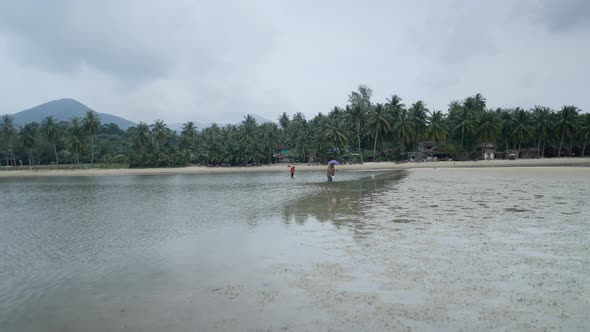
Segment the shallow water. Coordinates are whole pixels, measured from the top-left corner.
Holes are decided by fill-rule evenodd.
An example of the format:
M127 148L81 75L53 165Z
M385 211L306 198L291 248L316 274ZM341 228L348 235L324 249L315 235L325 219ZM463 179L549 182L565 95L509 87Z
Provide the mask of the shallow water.
M0 331L85 331L288 330L375 330L428 329L432 330L533 329L587 330L590 318L590 168L504 169L426 169L402 172L338 172L333 188L325 188L325 173L298 173L293 181L287 173L0 179Z

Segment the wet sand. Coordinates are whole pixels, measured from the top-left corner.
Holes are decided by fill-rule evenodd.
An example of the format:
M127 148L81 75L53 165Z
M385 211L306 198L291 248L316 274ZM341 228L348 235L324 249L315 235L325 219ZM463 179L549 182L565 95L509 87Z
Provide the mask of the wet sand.
M139 175L191 174L234 173L265 172L283 172L288 173L290 166L296 165L296 172L321 171L325 170L326 165L292 163L294 164L265 165L246 167L217 167L195 166L172 168L139 168L103 169L97 168L77 169L50 169L44 170L10 169L5 167L0 170L0 177L58 176L90 176ZM361 164L347 165L337 165L337 171L390 170L425 168L470 168L495 167L590 167L590 158L555 158L551 159L531 159L509 160L477 161L451 161L408 163L380 162L369 162Z

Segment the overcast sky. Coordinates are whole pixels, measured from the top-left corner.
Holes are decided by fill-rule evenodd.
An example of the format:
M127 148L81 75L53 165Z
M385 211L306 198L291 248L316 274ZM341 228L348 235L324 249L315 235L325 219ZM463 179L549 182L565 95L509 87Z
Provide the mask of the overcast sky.
M97 1L55 0L0 0L0 113L13 113L50 100L67 97L76 99L98 111L150 122L157 118L170 122L236 122L249 112L274 120L283 112L302 112L309 119L319 112L327 113L334 105L345 106L348 94L360 84L365 84L374 90L374 101L381 102L394 93L400 95L407 105L421 98L429 108L446 110L449 101L481 92L492 107L531 107L537 104L558 108L565 104L573 104L587 112L590 108L590 0L439 1L314 1L310 0L282 1L107 0Z

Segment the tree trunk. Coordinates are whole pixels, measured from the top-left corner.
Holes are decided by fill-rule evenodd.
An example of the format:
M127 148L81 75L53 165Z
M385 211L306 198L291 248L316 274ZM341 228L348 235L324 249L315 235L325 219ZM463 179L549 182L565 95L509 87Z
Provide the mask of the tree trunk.
M544 157L545 143L545 139L543 139L542 151L541 156L543 159Z
M561 151L561 150L563 143L565 132L565 127L562 131L562 134L560 143L558 153L558 158L560 157Z
M541 138L539 137L538 141L537 154L537 158L540 158L540 152Z
M461 139L463 149L464 147L464 127L462 127L462 134Z
M376 134L374 144L374 150L373 157L374 155L373 162L377 161L376 160L376 149L378 137L378 130L376 130Z
M56 164L59 165L58 155L57 153L55 141L53 144L56 161Z
M10 139L9 143L10 157L12 158L11 162L13 166L16 166L16 161L12 146L12 143Z
M361 163L362 165L363 161L360 145L360 119L357 119L356 122L357 132L358 150L359 155Z
M93 164L94 150L94 136L91 136L91 164Z
M582 157L584 157L585 153L585 152L587 141L585 138L582 151L581 156Z
M573 137L570 138L570 143L568 153L570 158L572 155L572 149L573 141Z

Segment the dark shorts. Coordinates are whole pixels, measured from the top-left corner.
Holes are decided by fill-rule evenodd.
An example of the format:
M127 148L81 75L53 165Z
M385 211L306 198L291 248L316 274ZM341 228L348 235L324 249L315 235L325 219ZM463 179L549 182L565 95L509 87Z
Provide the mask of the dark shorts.
M328 182L332 182L333 181L332 176L328 175L327 178Z

